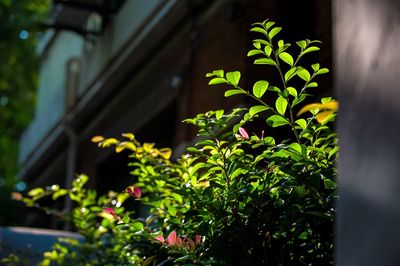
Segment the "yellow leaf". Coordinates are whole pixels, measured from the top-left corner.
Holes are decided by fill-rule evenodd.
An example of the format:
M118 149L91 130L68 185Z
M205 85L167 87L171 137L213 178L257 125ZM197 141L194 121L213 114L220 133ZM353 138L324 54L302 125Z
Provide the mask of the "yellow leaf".
M147 152L148 152L153 148L154 144L155 143L144 143L143 146L144 151Z
M100 136L94 136L91 140L91 142L96 143L100 142L104 140L104 137Z
M319 109L321 108L321 104L319 103L314 103L306 105L305 106L301 108L301 109L297 114L297 116L299 116L304 113L308 111Z
M338 101L329 101L331 102L323 103L322 105L322 109L326 109L330 110L334 112L337 112L339 108L339 104Z
M104 218L105 218L112 221L116 219L113 217L114 216L110 214L103 211L97 214L97 216Z
M135 151L136 150L136 146L133 143L129 142L121 142L115 149L116 152L118 153L124 150L124 149L128 149L132 151Z
M206 188L210 186L210 182L207 180L208 181L204 181L196 183L195 187L202 187Z
M124 145L126 149L131 149L129 150L135 151L136 150L136 146L132 143L130 142L126 142Z
M320 124L324 124L329 121L332 116L330 116L334 114L334 112L332 111L325 111L321 112L316 115L316 119Z
M114 144L117 144L118 142L118 140L114 138L111 138L104 140L101 144L102 147L108 147Z
M133 140L135 138L134 134L130 133L123 133L122 136L129 139L129 140Z
M316 110L317 109L320 111L330 111L333 113L337 112L339 108L339 105L337 101L329 101L331 102L323 103L312 103L305 106L298 112L297 116L299 116L304 113L308 111Z
M118 153L122 152L125 148L124 146L118 146L115 148L115 152Z
M161 157L167 160L170 159L170 158L172 154L172 150L169 148L163 148L159 150L159 153Z

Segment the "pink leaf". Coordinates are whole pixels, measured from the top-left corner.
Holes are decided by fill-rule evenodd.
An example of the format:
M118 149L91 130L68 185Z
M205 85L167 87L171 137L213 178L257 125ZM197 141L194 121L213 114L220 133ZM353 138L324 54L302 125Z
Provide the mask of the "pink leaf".
M244 128L240 127L239 128L239 132L242 138L246 140L249 139L249 136L247 132Z
M195 239L196 244L198 244L202 242L202 236L201 235L197 235L196 234Z
M142 192L140 188L138 187L134 187L133 193L136 198L140 198L142 194Z
M164 237L162 235L158 235L156 238L156 240L157 240L162 243L166 242L165 241Z
M173 231L168 235L167 239L167 243L170 245L175 245L177 242L177 235L175 231Z

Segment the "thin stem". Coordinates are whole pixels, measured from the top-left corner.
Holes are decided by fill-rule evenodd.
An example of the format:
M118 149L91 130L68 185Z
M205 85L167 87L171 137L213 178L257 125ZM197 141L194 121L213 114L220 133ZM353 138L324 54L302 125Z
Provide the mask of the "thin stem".
M271 44L271 48L274 55L275 60L277 69L282 81L284 89L285 91L287 88L287 82L285 81L283 73L280 66L278 57L274 49L272 42L268 36L267 35L268 40ZM301 144L299 136L295 127L293 111L290 105L288 107L290 115L290 124L292 128L292 130L298 143ZM299 60L296 60L296 64L297 62Z

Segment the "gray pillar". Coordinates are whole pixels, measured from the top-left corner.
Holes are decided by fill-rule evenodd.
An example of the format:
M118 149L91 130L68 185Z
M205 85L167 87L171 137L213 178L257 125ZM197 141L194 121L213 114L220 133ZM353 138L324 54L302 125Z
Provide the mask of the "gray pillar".
M335 0L334 5L334 23L335 85L340 103L338 126L340 145L339 172L339 194L336 245L337 265L354 265L373 266L400 265L400 0Z

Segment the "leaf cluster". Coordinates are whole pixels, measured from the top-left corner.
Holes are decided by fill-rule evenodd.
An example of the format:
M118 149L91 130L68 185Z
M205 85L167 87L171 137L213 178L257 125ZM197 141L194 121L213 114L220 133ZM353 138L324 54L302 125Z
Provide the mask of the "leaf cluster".
M121 192L111 192L107 195L98 197L95 191L84 188L87 177L82 175L75 180L71 190L58 189L51 191L38 188L30 191L29 197L22 199L29 205L35 204L38 198L51 195L55 200L60 196L69 196L76 204L72 218L77 229L85 238L84 243L76 243L67 247L68 252L57 246L51 252L45 254L44 265L53 261L62 264L67 260L100 265L132 264L137 265L331 265L333 261L333 223L335 215L336 181L337 136L330 126L336 115L338 103L330 98L323 98L320 103L309 104L299 110L299 105L312 96L309 90L315 90L318 85L315 78L329 71L316 63L309 66L300 66L301 59L309 53L319 50L318 41L302 40L297 42L298 50L290 53L291 44L276 40L281 28L267 20L253 25L251 31L262 36L253 41L254 48L247 55L257 57L253 63L273 66L281 78L281 84L273 84L265 80L258 80L250 89L240 86L241 76L240 71L226 72L218 69L207 74L210 85L225 85L225 96L244 95L253 99L255 105L226 112L222 110L210 111L185 121L198 127L199 141L177 160L171 160L171 149L159 149L149 143L139 143L133 134L123 134L122 140L97 136L92 139L102 148L114 148L117 153L125 149L130 151L132 171L132 188L140 188L141 193L133 195L127 187ZM277 128L290 133L283 141L278 141L276 137L263 132L246 132L247 125L256 119L262 118L266 127ZM127 207L126 203L133 200L141 203L147 211L144 218ZM292 83L295 79L302 81L301 87L297 87ZM191 244L201 237L197 244Z

